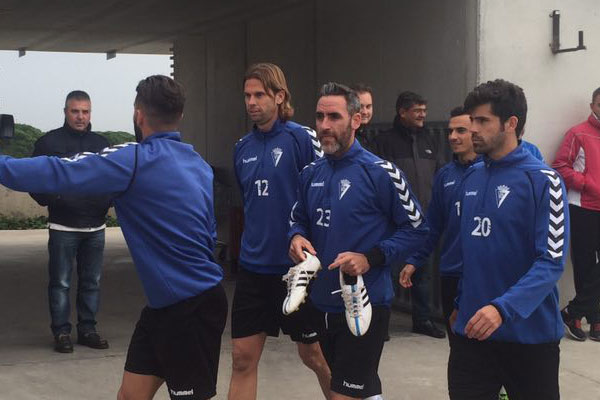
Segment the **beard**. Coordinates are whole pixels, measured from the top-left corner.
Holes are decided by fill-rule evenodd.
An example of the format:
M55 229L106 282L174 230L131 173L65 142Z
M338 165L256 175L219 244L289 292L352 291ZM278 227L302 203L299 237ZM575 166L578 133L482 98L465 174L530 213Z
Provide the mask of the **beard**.
M332 155L340 152L341 151L346 151L350 146L352 139L352 128L349 122L345 131L338 136L332 135L327 136L333 139L333 143L323 143L321 140L321 147L323 152L328 155Z
M137 125L135 120L135 116L134 115L133 123L135 135L136 142L139 143L144 139L143 134L141 130L138 125Z
M474 141L473 144L474 151L478 154L484 154L486 155L495 151L503 146L506 139L506 133L503 128L498 134L491 138L487 142L483 140L479 141Z
M334 138L334 142L329 144L325 144L321 143L321 148L324 153L329 155L334 154L340 150L341 149L341 145L337 138Z

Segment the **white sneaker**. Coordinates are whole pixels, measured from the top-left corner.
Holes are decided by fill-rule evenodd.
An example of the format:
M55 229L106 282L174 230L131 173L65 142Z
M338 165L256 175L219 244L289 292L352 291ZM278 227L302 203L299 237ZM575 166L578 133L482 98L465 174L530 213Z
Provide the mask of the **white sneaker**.
M356 276L357 280L355 284L346 284L343 273L340 269L339 277L340 281L341 293L345 306L345 314L347 323L353 335L358 336L363 336L369 329L372 313L372 309L364 282L361 275Z
M282 277L282 280L287 281L287 295L283 303L282 310L285 315L288 315L298 310L299 306L304 302L307 295L307 288L310 280L316 277L317 273L321 268L321 264L318 258L305 251L306 259L295 266L290 268L287 274Z

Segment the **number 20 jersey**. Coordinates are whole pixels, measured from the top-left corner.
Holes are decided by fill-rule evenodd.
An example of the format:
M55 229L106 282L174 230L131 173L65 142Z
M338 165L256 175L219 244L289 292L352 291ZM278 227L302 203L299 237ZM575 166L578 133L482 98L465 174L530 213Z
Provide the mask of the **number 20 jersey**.
M466 172L459 192L460 244L463 262L458 301L458 315L454 330L462 336L467 322L481 308L490 304L494 305L502 315L503 323L489 340L530 344L559 341L563 334L563 325L559 310L559 299L556 284L563 271L568 242L568 210L564 185L558 173L531 155L524 147L520 146L500 160L484 158L484 162L475 165Z

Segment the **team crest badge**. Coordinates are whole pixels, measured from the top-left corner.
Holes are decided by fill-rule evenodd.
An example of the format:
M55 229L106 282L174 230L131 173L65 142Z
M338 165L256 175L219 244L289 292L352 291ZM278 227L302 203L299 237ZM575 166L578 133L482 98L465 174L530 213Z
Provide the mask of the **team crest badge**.
M343 179L339 182L339 186L340 192L339 199L341 200L351 186L351 182L347 179Z
M275 167L277 167L280 160L282 156L283 152L283 151L281 148L277 147L273 149L272 149L271 153L272 157Z
M508 196L510 194L510 190L508 186L504 185L501 185L496 188L496 193L497 207L500 208L500 207L504 201Z

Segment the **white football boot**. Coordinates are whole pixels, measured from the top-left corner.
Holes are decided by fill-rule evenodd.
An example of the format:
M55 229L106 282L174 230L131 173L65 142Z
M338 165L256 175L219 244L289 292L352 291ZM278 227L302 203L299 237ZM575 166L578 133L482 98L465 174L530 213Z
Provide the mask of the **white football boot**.
M282 308L283 314L288 315L298 310L301 304L304 302L307 295L307 288L310 280L316 277L317 273L321 268L321 264L318 258L309 253L304 250L305 260L295 266L290 268L287 274L282 277L282 280L287 281L287 295L284 300Z
M353 335L357 336L361 336L365 335L369 328L372 314L372 309L365 285L361 275L356 276L356 283L352 284L347 284L344 279L344 275L340 268L339 274L341 293L345 307L345 315L348 326Z

